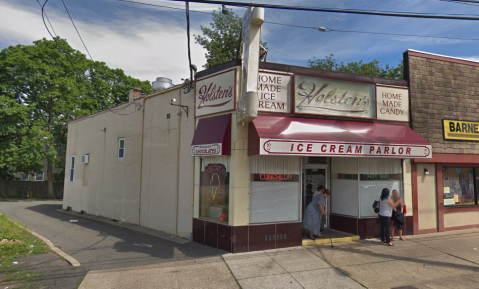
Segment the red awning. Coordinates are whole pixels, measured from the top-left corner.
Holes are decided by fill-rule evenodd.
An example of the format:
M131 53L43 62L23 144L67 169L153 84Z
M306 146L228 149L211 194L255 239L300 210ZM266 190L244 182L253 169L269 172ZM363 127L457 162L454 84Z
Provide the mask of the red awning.
M431 144L407 126L402 124L394 124L332 120L299 118L284 116L261 115L249 124L248 155L301 155L334 156L386 157L409 158L432 158Z
M226 155L230 155L231 147L231 114L223 115L206 118L199 120L191 146L191 156L205 156Z

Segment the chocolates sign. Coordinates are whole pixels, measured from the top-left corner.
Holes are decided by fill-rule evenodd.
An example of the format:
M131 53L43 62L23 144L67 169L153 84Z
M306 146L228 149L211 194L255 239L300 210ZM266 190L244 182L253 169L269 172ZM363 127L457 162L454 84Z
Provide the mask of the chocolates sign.
M330 115L345 116L361 118L376 118L375 88L375 84L345 81L333 79L300 75L295 75L294 100L294 113L303 114Z
M192 146L191 149L191 156L210 156L221 155L222 153L222 144L220 143L215 143L217 144L196 145Z
M288 140L260 139L260 155L303 155L326 156L347 156L370 157L410 158L432 158L432 151L430 145L386 144L366 144L344 143L320 142L315 141L309 142Z
M389 86L377 85L376 88L377 117L378 120L385 120L394 121L409 122L409 90L405 87L395 87Z
M289 102L291 75L284 74L280 74L264 72L260 72L258 79L258 110L266 112L274 112L289 113Z
M201 79L196 82L195 95L196 93L195 112L196 117L220 112L234 110L236 101L236 69L232 69L212 76Z

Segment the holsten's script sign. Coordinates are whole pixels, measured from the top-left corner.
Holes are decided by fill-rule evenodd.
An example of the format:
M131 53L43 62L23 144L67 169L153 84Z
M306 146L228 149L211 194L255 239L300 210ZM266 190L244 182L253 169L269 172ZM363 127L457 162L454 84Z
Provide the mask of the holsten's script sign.
M376 88L377 117L377 119L382 120L409 122L409 90L406 88L377 85Z
M367 83L354 82L309 76L295 75L294 102L294 113L347 116L362 118L376 118L375 99L375 85Z
M201 79L197 81L195 91L196 97L195 116L201 116L235 109L236 97L236 92L235 88L236 80L236 69L234 69Z
M196 145L195 145L191 147L191 156L210 156L221 155L222 153L222 143L218 143L214 144Z
M258 81L258 100L259 98L258 107L258 111L289 113L289 96L291 77L291 75L262 72L260 71Z
M444 119L443 122L444 135L444 139L457 140L475 141L479 141L479 122L464 121L454 120L450 120Z
M347 156L370 157L408 158L432 158L432 153L431 146L427 145L373 144L339 143L323 142L311 141L313 142L286 140L260 139L260 155L305 155L328 156Z

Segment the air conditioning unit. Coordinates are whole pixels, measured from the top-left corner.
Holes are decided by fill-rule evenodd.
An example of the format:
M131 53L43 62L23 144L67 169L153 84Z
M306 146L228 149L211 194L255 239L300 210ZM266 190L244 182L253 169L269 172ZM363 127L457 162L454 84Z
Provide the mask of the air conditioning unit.
M82 163L89 163L89 155L87 154L88 155L83 155L82 158Z

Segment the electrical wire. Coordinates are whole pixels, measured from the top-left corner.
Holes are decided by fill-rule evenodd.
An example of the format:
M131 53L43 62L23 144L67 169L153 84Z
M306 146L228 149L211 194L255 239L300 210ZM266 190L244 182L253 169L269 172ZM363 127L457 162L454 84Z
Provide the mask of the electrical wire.
M479 39L471 38L462 38L454 37L438 36L418 35L410 34L390 33L382 32L360 31L346 30L342 30L330 28L326 28L326 32L339 32L371 34L385 35L396 36L413 37L432 38L445 39L456 40L475 41L479 41ZM117 0L115 1L144 5L150 6L170 9L177 10L184 10L186 9L168 6L146 3L128 0ZM264 21L264 23L299 28L318 30L319 27L306 26L290 24L274 22L270 21ZM211 15L212 13L203 11L193 10L188 11L198 13L207 14ZM239 16L235 18L240 18Z
M62 2L67 13L78 35L83 45L89 56L92 61L94 61L91 55L82 38L79 31L78 30L70 14L64 1L65 0L62 0Z
M69 54L64 51L64 50L58 42L58 38L55 32L55 38L47 27L44 16L47 18L52 28L52 31L54 31L53 27L46 13L45 8L46 5L49 0L46 0L42 6L40 3L42 10L42 19L45 27L52 38L54 42L61 51L66 57L68 61L72 67L78 77L78 78L84 86L87 91L92 95L94 95L93 94L89 86L85 83L77 69L73 63L71 59ZM128 115L133 113L140 109L138 107L138 110L135 102L135 109L136 110L131 113L127 114L123 114L117 113L114 109L108 108L105 110L120 115ZM125 107L116 110L118 111L122 110L129 106L130 104Z
M479 2L474 2L472 3L460 1L446 0L439 0L439 1L452 3L461 4L475 6L479 6ZM477 3L478 4L473 4L473 3Z
M189 8L189 0L185 1L186 13L187 31L187 37L188 55L189 65L190 77L190 81L193 81L193 77L192 62L191 58L190 39L190 27Z
M46 14L45 12L45 16L47 19L48 23L49 23L52 30L55 36L56 36L56 34L50 21L47 15ZM38 5L39 3L40 8L43 8L42 4L38 1L40 0L37 0ZM43 9L42 10L43 12Z
M304 11L337 13L350 14L370 15L379 16L400 17L413 18L436 19L461 20L468 20L479 21L479 15L469 16L458 16L463 14L444 14L424 13L406 12L384 11L361 10L355 9L327 8L320 8L297 6L292 6L273 4L249 3L231 1L233 2L217 0L191 0L190 2L206 4L212 4L233 6L240 7L257 7L273 9L290 10ZM183 2L187 0L168 0L166 1Z

